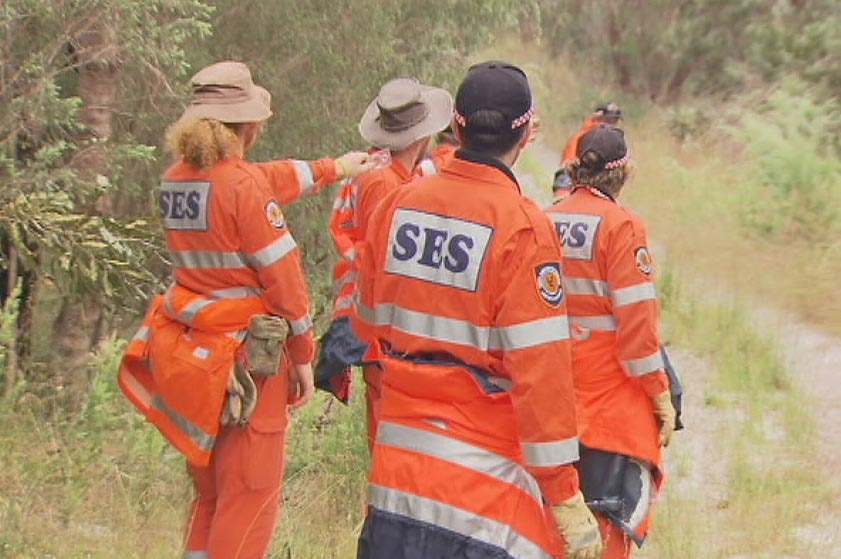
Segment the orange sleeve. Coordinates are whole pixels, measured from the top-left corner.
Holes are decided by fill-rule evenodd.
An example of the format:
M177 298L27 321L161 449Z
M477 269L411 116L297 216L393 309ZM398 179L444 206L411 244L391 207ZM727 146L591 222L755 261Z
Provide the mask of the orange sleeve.
M381 176L377 176L374 180L361 184L358 193L357 206L356 210L359 230L359 238L363 240L366 236L368 225L375 210L383 199L391 190L388 183Z
M502 332L503 368L512 380L511 396L515 411L525 465L538 482L545 497L553 505L572 497L579 488L577 473L572 464L579 458L569 327L561 280L562 261L560 244L548 219L535 208L534 229L520 230L506 246L499 266L503 277L492 288L497 297L494 327Z
M336 162L328 157L314 161L292 160L278 160L254 164L264 175L271 186L272 193L283 206L290 203L305 195L316 194L338 179Z
M618 357L628 375L640 379L641 385L649 396L654 396L668 389L668 383L660 351L659 324L659 304L654 283L655 267L648 245L647 232L643 223L635 219L628 219L612 232L607 255L607 280L610 288L614 316L617 322L617 347Z
M309 313L310 301L300 259L300 252L291 233L287 227L280 208L279 202L256 185L253 189L246 189L237 197L236 220L242 244L241 248L251 265L257 272L262 289L262 296L269 313L286 318L290 323L292 333L287 343L292 363L301 364L312 362L314 354L312 319Z

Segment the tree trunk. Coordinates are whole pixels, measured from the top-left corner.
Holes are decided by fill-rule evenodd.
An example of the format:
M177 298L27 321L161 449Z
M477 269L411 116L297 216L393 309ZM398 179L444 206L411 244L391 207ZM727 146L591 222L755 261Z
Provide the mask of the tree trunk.
M108 154L106 146L112 130L112 119L118 84L118 65L115 27L107 12L98 12L94 23L73 40L80 63L79 90L82 106L79 114L80 120L86 127L86 136L79 139L91 141L73 159L72 166L81 179L93 181L108 174ZM104 320L103 307L92 293L66 298L53 325L54 349L52 371L62 379L67 403L73 412L82 408L88 392L89 378L89 363L92 351L101 337ZM89 212L110 213L111 200L104 196L97 203L95 208L87 208Z

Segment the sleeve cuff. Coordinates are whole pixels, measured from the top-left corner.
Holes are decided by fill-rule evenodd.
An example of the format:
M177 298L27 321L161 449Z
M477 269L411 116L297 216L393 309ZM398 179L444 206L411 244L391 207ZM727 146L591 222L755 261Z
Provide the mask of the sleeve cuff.
M661 370L638 377L641 385L646 394L651 398L652 398L670 390L669 381L665 372Z
M577 471L571 463L566 465L549 468L530 468L529 470L536 479L540 487L542 493L548 504L551 506L557 505L573 497L579 490L579 479Z
M305 333L295 336L290 337L286 343L291 362L295 365L307 364L313 361L315 354L315 347L312 330L310 330Z
M330 158L323 158L310 162L317 190L321 190L326 186L335 182L339 179L338 165L334 159Z

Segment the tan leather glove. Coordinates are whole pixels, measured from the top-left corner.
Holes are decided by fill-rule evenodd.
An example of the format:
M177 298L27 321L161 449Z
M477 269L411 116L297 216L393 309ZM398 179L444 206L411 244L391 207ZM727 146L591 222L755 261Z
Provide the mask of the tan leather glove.
M253 379L249 373L238 360L234 366L229 378L227 400L223 408L221 420L222 425L234 425L242 427L247 424L256 407L257 401L257 389Z
M603 545L598 523L585 503L583 496L579 490L574 497L553 507L554 516L563 537L567 545L567 559L598 559L602 556Z
M674 430L676 413L672 404L670 392L668 390L652 398L654 409L654 413L660 422L660 427L659 444L664 447L668 446Z
M353 151L345 154L339 157L335 160L338 174L338 179L352 178L374 169L376 162L371 158L369 154L364 152Z
M281 317L270 315L254 315L250 320L247 334L244 344L246 365L252 374L270 376L277 374L284 358L284 349L283 345L289 333L289 327L287 321Z

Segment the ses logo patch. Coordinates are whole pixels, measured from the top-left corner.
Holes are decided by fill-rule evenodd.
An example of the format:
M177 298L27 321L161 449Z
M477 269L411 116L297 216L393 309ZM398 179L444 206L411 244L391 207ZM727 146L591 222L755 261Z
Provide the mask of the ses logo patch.
M491 227L477 223L441 215L400 208L395 213L390 232L386 260L386 272L414 278L469 291L476 291L482 267L493 231Z
M543 300L551 306L555 307L559 306L563 299L563 287L561 275L561 265L557 262L548 262L535 267L536 283L539 294Z
M159 206L166 230L183 230L208 231L208 216L207 209L211 187L211 183L206 181L163 181L159 197Z
M563 256L567 258L592 261L598 230L603 217L597 215L549 212L548 214L554 223L556 231L564 249Z

